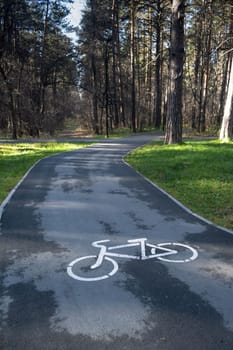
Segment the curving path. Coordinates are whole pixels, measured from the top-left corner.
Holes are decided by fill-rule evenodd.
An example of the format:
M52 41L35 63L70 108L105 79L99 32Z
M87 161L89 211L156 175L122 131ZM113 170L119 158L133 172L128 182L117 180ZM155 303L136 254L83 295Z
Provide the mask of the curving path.
M84 149L55 156L40 161L30 172L17 189L3 211L1 222L0 247L0 350L197 350L233 350L233 235L192 215L125 164L121 159L127 152L155 138L150 134L100 143ZM94 258L80 260L72 265L72 261L85 256L95 256L100 250L91 243L103 240L110 240L104 243L115 256L108 255L100 267L89 269L96 262ZM147 238L150 245L144 251L144 256L153 255L150 259L140 259L140 247L119 247L139 238ZM171 246L161 244L167 242L181 243L185 246L172 245L173 254L164 256L164 252L171 252ZM67 268L75 275L85 279L76 279L67 273ZM119 255L123 253L139 258L124 258ZM185 263L165 261L179 259ZM97 276L107 276L103 280ZM116 250L110 248L114 246L118 246ZM162 254L157 258L153 258L157 254Z

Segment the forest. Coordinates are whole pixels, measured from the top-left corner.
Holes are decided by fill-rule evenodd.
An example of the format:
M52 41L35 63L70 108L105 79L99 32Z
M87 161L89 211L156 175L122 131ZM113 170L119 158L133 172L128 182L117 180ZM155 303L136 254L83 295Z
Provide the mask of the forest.
M0 130L5 133L10 132L13 139L27 135L38 137L44 132L54 135L57 129L61 128L67 118L77 118L82 128L91 130L96 134L104 134L108 136L114 130L120 128L129 128L134 132L150 129L161 129L166 131L165 143L182 142L183 130L192 130L198 133L208 132L225 140L232 138L233 116L232 100L233 94L233 6L231 0L106 0L87 0L80 25L72 29L67 18L72 0L0 0ZM77 40L72 40L69 33L73 31L77 34Z

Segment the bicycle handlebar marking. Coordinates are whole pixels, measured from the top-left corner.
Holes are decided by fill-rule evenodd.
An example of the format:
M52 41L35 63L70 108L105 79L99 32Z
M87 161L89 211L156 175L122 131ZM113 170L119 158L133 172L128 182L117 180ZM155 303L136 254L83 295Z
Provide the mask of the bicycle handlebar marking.
M104 243L111 242L107 240L96 241L92 243L92 246L100 249L98 255L95 255L80 257L74 260L68 265L67 270L68 275L72 278L78 280L82 281L89 282L97 281L106 279L114 275L118 270L118 263L111 257L119 258L123 258L140 260L157 259L164 262L185 263L193 261L198 257L198 253L196 249L185 244L179 243L163 243L153 244L147 243L147 238L140 238L138 239L128 240L128 244L107 247ZM105 260L113 265L110 272L97 277L83 277L73 271L74 266L77 267L77 264L85 260L90 260L96 259L95 263L89 264L88 267L82 268L85 270L93 271L97 270L101 267ZM132 248L135 247L140 247L140 255L132 255L120 253L121 254L112 251L127 248ZM180 258L176 260L176 254L181 254ZM150 254L146 254L146 250L150 250ZM183 252L186 256L182 257ZM179 251L181 248L181 252Z

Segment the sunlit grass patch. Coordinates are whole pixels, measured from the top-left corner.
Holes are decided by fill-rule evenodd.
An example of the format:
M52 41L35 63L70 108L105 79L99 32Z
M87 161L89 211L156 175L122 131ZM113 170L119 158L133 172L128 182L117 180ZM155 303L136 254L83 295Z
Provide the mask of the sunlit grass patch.
M87 143L83 144L75 143L52 143L32 143L0 144L0 204L10 191L18 182L32 165L37 161L42 158L62 152L74 150L88 145Z
M160 142L153 142L144 147L133 152L127 157L127 161L140 172L161 187L192 210L217 224L228 228L233 229L233 141L227 144L223 144L218 141L188 141L181 145L165 145Z

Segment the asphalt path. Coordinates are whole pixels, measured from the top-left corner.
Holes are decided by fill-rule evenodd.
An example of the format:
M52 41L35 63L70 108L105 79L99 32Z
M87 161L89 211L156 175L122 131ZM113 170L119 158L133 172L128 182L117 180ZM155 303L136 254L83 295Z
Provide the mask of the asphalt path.
M129 151L155 138L155 136L148 134L98 144L79 150L61 154L40 161L30 172L18 187L3 211L1 221L0 244L0 350L200 350L233 350L233 235L192 215L123 162L122 157ZM103 240L108 242L96 243L103 246L101 250L92 243ZM170 242L183 245L162 245Z

